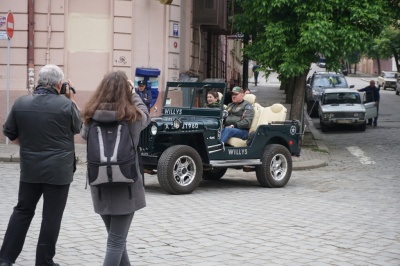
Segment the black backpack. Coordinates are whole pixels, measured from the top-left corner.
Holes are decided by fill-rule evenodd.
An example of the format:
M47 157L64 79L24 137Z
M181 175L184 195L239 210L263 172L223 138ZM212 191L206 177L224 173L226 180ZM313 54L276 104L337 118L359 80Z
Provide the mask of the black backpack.
M128 123L125 121L118 121L107 123L93 121L90 125L87 137L87 171L89 185L95 186L116 183L132 183L136 182L138 178L135 157L136 153Z

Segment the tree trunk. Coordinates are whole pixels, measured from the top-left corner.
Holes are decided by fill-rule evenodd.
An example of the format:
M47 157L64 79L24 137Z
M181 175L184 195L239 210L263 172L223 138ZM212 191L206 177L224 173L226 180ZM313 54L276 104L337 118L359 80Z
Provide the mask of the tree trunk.
M375 60L377 60L378 70L378 76L381 72L381 68L380 59L377 55L377 59Z
M290 114L289 119L302 121L303 116L304 104L305 91L307 74L308 74L308 70L307 72L305 72L301 75L297 77L296 77L294 85L293 95Z
M295 88L296 77L293 77L289 79L285 93L286 93L286 103L292 104L293 102L293 96Z

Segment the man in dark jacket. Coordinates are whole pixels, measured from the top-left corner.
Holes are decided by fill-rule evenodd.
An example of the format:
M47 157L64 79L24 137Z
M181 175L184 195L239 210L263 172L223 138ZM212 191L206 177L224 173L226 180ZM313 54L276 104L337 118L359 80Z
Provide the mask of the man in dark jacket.
M251 125L252 121L254 117L254 110L252 106L248 101L244 100L244 96L245 94L243 89L237 86L232 89L232 103L229 104L226 109L228 111L228 115L224 123L224 127L221 133L221 142L226 143L230 137L236 137L245 140L248 138L248 131Z
M380 95L379 88L378 89L375 85L375 81L371 79L370 84L370 85L364 88L357 90L360 92L365 92L366 94L366 102L375 102L375 106L377 107L377 116L373 118L373 121L372 120L372 118L368 119L368 124L366 125L372 125L372 122L373 122L373 126L376 127L377 126L377 122L379 110Z
M152 101L152 97L151 90L147 89L147 81L143 80L139 80L141 81L138 81L138 87L135 91L140 97L145 105L147 106L149 113L150 111L150 105Z
M42 222L36 252L36 265L58 265L53 261L63 213L66 205L69 188L72 181L75 168L74 141L74 135L79 133L81 125L80 113L75 101L71 80L66 86L65 95L60 95L64 77L62 70L56 65L46 65L39 70L38 77L38 85L33 94L22 96L16 100L3 127L3 133L12 141L20 145L20 178L18 200L10 219L0 252L0 266L8 266L15 262L22 250L24 242L38 202L43 194L43 205Z

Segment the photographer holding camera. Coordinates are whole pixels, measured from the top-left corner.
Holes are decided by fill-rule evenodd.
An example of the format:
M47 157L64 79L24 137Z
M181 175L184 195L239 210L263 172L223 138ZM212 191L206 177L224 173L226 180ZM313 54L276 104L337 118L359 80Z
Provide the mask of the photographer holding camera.
M18 197L18 202L11 215L0 252L0 266L13 265L21 252L31 222L34 216L37 203L43 195L42 222L36 252L36 265L59 265L53 262L63 214L66 205L70 184L73 179L73 175L76 168L75 159L74 135L80 132L81 125L80 112L75 100L71 81L63 86L64 73L57 65L46 65L39 70L38 77L38 85L33 93L17 98L3 126L3 133L12 141L20 145L20 179Z

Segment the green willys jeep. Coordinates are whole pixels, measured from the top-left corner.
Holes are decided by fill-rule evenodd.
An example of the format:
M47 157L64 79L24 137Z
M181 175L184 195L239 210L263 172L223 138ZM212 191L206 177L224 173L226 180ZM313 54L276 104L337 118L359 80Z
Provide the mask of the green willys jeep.
M145 170L157 173L159 183L166 192L173 194L185 194L193 192L199 185L201 179L210 180L219 180L226 172L228 168L246 171L255 171L258 182L264 187L276 188L285 186L290 178L292 170L292 155L298 156L300 152L299 142L300 136L300 124L298 120L286 121L286 108L279 104L263 107L255 102L255 95L247 94L245 98L251 102L256 112L249 133L250 139L246 141L236 138L231 138L225 145L219 141L224 117L228 114L223 105L218 108L205 108L207 93L210 90L218 91L222 104L226 92L226 83L167 82L161 115L153 118L148 127L141 132L140 141L141 153Z

